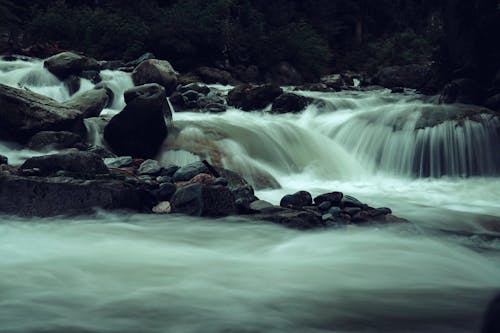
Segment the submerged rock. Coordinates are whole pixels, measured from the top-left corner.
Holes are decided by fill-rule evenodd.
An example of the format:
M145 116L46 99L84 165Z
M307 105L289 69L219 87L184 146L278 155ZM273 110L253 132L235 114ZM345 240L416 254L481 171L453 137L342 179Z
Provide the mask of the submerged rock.
M152 158L155 156L168 133L167 128L165 114L170 115L166 98L165 89L157 84L148 84L128 90L125 95L127 105L123 110L112 118L104 130L104 138L117 155L130 155L135 157L148 158Z

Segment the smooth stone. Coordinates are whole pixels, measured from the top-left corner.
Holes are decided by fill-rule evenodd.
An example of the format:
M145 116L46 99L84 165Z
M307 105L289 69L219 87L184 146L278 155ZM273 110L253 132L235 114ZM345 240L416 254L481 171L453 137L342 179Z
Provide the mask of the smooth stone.
M168 176L158 176L156 179L156 180L159 184L172 183L173 183L173 181L172 177Z
M157 174L161 171L161 167L158 161L150 159L143 161L143 163L139 166L138 173L141 175L152 175Z
M224 178L223 177L219 177L217 178L213 181L213 185L228 186L229 182Z
M173 177L176 172L180 169L180 167L176 165L168 165L161 170L160 175L162 176L166 176Z
M328 213L332 214L334 217L338 217L342 214L342 210L338 207L334 206L329 209Z
M133 159L131 156L119 156L121 157L111 158L106 158L105 157L104 162L108 167L113 168L120 168L132 165Z
M171 205L169 201L165 201L161 202L154 207L152 208L152 212L156 214L167 214L171 213Z
M323 201L325 202L320 202L322 203L318 205L318 209L322 212L326 212L327 211L332 207L332 203L329 201Z
M177 190L177 188L175 184L171 183L162 183L156 193L157 199L160 201L169 201Z
M312 197L310 193L306 191L300 191L293 194L287 195L286 195L281 199L280 204L281 207L298 207L311 206L312 204Z
M362 211L361 208L357 207L347 207L344 209L344 213L345 212L351 216L355 216L357 214Z
M340 203L343 197L343 193L339 192L332 192L328 193L325 193L318 196L314 198L314 203L319 206L322 202L328 201L334 206L339 206Z
M180 168L174 173L173 178L175 182L188 181L190 180L197 175L203 173L210 173L207 167L203 162L199 161L187 165Z

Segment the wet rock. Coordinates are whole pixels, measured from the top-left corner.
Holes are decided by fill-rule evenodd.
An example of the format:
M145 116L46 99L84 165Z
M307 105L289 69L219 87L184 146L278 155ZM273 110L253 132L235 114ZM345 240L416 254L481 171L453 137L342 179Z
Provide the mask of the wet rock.
M114 168L119 168L126 167L131 165L134 159L130 156L121 156L119 157L110 158L106 158L105 157L104 162L107 166L107 167Z
M95 70L87 70L82 72L79 77L86 79L90 81L91 83L96 84L100 83L102 80L99 71Z
M150 83L155 83L160 85L164 87L167 95L170 95L175 89L177 85L178 74L173 68L169 62L165 60L150 59L142 62L134 69L132 76L134 84L138 86Z
M138 169L138 174L143 175L153 175L157 174L161 171L162 167L160 165L158 161L149 159L143 162Z
M425 64L415 64L400 66L394 66L382 68L375 77L373 84L377 84L386 88L400 87L404 87L412 89L418 89L424 85L432 74L432 66L429 62Z
M362 209L358 207L346 207L343 211L351 216L355 216L357 214L362 211Z
M152 212L156 214L170 214L172 209L171 210L171 205L169 201L163 201L159 203L154 207L152 208Z
M341 90L344 86L345 88L346 84L341 74L329 74L331 75L322 76L320 80L322 84L326 85L328 88L336 90Z
M99 116L102 110L108 105L109 101L109 97L107 91L104 89L91 89L75 96L63 104L69 107L80 111L83 118L95 117Z
M322 202L322 203L318 205L318 209L323 212L325 212L329 210L332 206L332 203L329 201L326 201Z
M96 70L100 67L98 62L94 59L83 56L70 52L63 52L49 58L44 61L44 66L52 73L61 79L64 79L73 74L77 75L86 70Z
M64 80L64 85L68 91L69 95L71 96L78 92L81 86L79 77L75 75L70 75L69 77Z
M202 82L210 84L215 83L223 84L224 85L234 83L235 81L230 73L227 71L211 67L200 67L194 72L200 78Z
M173 176L176 172L176 171L180 169L180 167L176 165L168 165L162 169L160 173L161 176L166 176L173 177Z
M271 113L275 113L279 114L286 113L297 113L303 111L312 101L313 99L291 93L285 93L280 96L274 101L272 106Z
M209 92L210 94L210 88L204 85L202 85L195 83L189 83L191 84L183 85L180 86L176 89L182 94L184 94L189 91L194 91L198 93L206 96Z
M474 104L478 103L481 99L479 86L478 83L471 79L467 78L463 78L454 80L447 84L445 86L439 100L440 103L449 104L453 103Z
M0 137L21 142L25 141L38 132L43 131L83 131L84 127L80 111L65 105L63 105L49 98L23 89L19 89L0 84Z
M339 207L335 206L331 207L328 211L329 215L330 214L334 217L340 217L343 212Z
M123 64L120 66L118 67L135 67L147 60L150 60L155 59L155 58L154 54L150 52L147 52L145 53L136 59L133 60L123 65Z
M165 183L169 183L173 184L173 178L169 176L158 176L156 179L156 180L160 185Z
M206 173L204 174L209 173L209 171L207 167L203 162L199 161L200 162L195 162L182 167L177 170L173 175L173 180L176 182L188 181L192 179L194 177L199 174Z
M194 216L199 216L216 217L232 215L236 212L236 207L234 195L227 187L217 186L208 186L200 184L192 184L177 190L173 196L171 201L173 213L179 213Z
M144 192L125 182L116 180L85 180L63 177L27 177L0 175L0 212L25 216L48 216L80 214L87 214L92 212L94 208L113 209L129 209L141 212L145 204L146 196Z
M189 184L193 184L197 183L207 185L212 185L215 179L215 177L209 174L203 173L202 173L195 176L190 180L188 181L186 185ZM181 185L184 186L184 185L185 184Z
M214 178L213 185L228 186L229 184L229 183L226 179L222 177L219 177L215 179Z
M322 194L314 198L314 203L318 206L322 204L324 202L329 202L334 206L339 206L341 201L343 197L343 193L339 192L332 192L328 193Z
M6 156L2 155L0 155L0 165L3 165L8 164L8 158Z
M280 206L286 208L291 207L295 207L300 208L306 206L312 206L312 198L310 193L306 191L300 191L290 195L286 195L282 198L280 202Z
M148 84L129 90L125 93L125 97L127 105L123 110L112 118L104 130L104 138L117 155L130 155L135 157L148 158L153 158L157 153L168 133L165 116L168 112L168 108L165 90L159 84Z
M339 206L343 208L350 207L366 208L367 206L357 199L353 197L348 195L344 195Z
M109 158L113 158L117 157L116 155L111 152L107 149L101 146L89 146L86 151L93 153L99 156L104 159Z
M30 149L34 150L63 149L72 148L81 144L82 144L82 139L80 135L71 132L63 131L58 132L54 131L43 131L34 135L29 141L26 146Z
M245 111L257 110L262 109L274 102L276 98L283 94L283 90L279 86L271 85L256 86L246 85L241 85L230 91L228 95L228 105L240 108Z
M77 152L71 152L34 157L30 158L23 163L20 168L21 170L26 169L32 169L36 168L40 170L40 175L51 175L61 170L79 174L88 175L106 174L110 172L101 158L97 155L87 152L75 151Z
M156 192L156 196L159 202L160 201L169 201L177 190L177 188L175 184L169 183L162 183L164 184L160 184L159 188Z
M325 224L322 219L322 216L311 212L305 211L301 211L279 207L280 208L273 207L268 209L264 209L262 213L256 214L251 217L255 219L267 221L274 223L290 228L302 230L305 230L318 228L325 227Z
M253 211L257 212L261 212L274 206L273 205L273 204L263 200L257 200L250 203L249 208Z

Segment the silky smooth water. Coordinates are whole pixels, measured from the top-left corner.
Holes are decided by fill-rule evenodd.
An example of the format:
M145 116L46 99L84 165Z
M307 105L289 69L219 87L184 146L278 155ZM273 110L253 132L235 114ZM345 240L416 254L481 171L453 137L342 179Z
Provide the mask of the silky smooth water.
M176 216L155 216L115 212L72 218L25 219L0 214L0 333L43 332L249 332L478 332L486 305L500 289L500 185L496 118L478 122L445 119L463 106L439 106L415 94L393 94L383 90L371 92L300 93L320 100L298 115L276 115L232 109L223 114L174 113L174 127L158 159L165 163L188 163L201 157L239 172L254 184L273 177L282 187L258 189L257 196L276 204L284 194L306 189L314 195L336 190L352 195L371 205L391 207L396 215L409 219L408 223L385 226L371 226L301 232L235 217L214 220ZM16 86L30 73L32 85L45 86L38 91L61 101L68 100L60 83L43 70L39 61L9 63L0 61L0 82ZM13 165L37 153L5 141L0 144L0 154L8 155ZM104 80L119 92L132 85L129 74L106 70ZM102 125L97 120L89 124L91 142L102 143ZM113 115L124 106L119 98L104 114ZM435 123L431 128L421 125L431 117ZM87 81L81 91L94 86ZM214 87L227 92L227 87Z

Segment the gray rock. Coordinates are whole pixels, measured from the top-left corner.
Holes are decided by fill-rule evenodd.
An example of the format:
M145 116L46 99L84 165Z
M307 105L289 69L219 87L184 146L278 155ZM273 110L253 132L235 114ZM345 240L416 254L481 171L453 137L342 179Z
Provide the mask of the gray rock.
M261 212L266 209L273 207L273 204L263 200L257 200L250 203L250 208L252 211Z
M169 201L177 190L177 188L175 184L169 183L163 183L162 185L161 183L159 188L156 192L156 196L159 202L160 201Z
M219 186L208 186L200 184L192 184L179 189L176 191L171 200L172 208L172 213L179 213L194 216L200 216L215 217L233 215L236 211L235 197L229 189L230 188Z
M158 176L156 179L156 181L160 184L169 183L173 183L173 178L169 176Z
M202 82L210 84L213 83L227 84L231 84L235 82L235 81L231 74L227 71L211 67L199 67L194 73L200 78Z
M51 131L42 131L34 135L27 144L27 148L34 150L61 149L65 149L74 147L82 144L82 139L80 135L71 132L63 131L59 132Z
M63 104L71 108L79 110L84 118L96 117L100 115L101 111L108 105L109 97L106 89L92 89L84 92L75 96Z
M106 158L105 157L104 162L107 166L107 167L114 168L119 168L126 167L131 165L134 159L130 156L121 156L119 157L110 158Z
M164 60L153 59L149 59L140 63L133 71L132 76L134 83L137 86L151 83L155 83L160 85L164 87L167 94L170 95L175 89L177 85L178 73L174 70L172 66L168 61Z
M34 157L30 158L23 163L20 168L21 170L38 168L41 175L49 175L61 170L79 174L89 175L104 174L110 173L108 169L101 158L99 156L92 153L78 151L80 152L71 152Z
M92 212L94 208L111 209L128 209L140 211L147 202L144 192L125 182L114 180L84 180L62 177L25 177L0 175L0 212L25 216L48 216L80 214L87 214Z
M272 106L271 113L275 113L279 114L286 113L297 113L303 111L308 105L312 103L312 99L302 96L291 93L285 93L280 96L274 101Z
M139 167L138 172L141 175L154 175L159 173L160 172L162 168L158 161L149 159L143 162Z
M229 183L226 179L222 177L220 177L216 178L213 182L213 185L228 186L229 184Z
M53 56L49 58L44 61L44 65L48 70L59 78L63 79L73 74L78 74L85 70L95 70L99 69L99 63L94 59L83 56L70 52L64 52Z
M343 197L343 193L339 192L332 192L328 193L322 194L314 198L314 203L318 206L322 204L324 202L329 202L334 206L339 206L340 203Z
M23 142L38 132L43 131L83 131L84 127L80 111L65 105L63 105L47 97L25 90L15 88L0 84L0 137Z
M353 197L348 195L344 195L341 201L340 205L342 208L349 207L353 207L364 208L367 206L357 199Z
M332 206L332 203L329 201L325 201L321 202L318 206L318 209L323 212L325 212L329 210Z
M262 109L274 102L276 98L283 94L283 90L279 86L273 85L252 86L250 85L241 85L228 92L228 105L236 107L246 111L257 110Z
M308 211L302 211L290 209L280 207L278 208L274 207L252 216L253 219L268 221L290 228L304 230L319 228L325 227L325 223L322 219L322 216Z
M210 174L210 172L207 167L203 162L199 161L200 162L195 162L187 165L180 168L175 172L173 176L173 180L176 182L187 181L191 180L193 177L199 174L204 173Z

